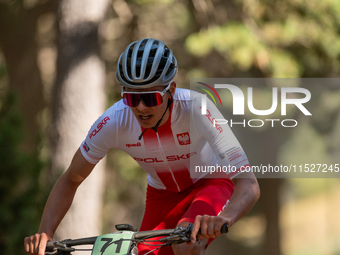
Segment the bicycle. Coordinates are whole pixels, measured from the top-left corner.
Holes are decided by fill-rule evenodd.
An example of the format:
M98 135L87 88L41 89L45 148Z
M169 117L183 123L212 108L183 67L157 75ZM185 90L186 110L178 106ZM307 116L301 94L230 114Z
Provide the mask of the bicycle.
M118 231L116 232L93 237L76 239L68 239L61 241L50 241L47 243L45 255L70 255L75 251L92 251L91 255L138 255L138 251L137 244L141 243L152 246L158 246L154 249L144 254L146 255L156 250L168 245L190 242L190 237L193 224L191 224L187 227L177 227L173 229L156 230L137 232L138 229L128 224L120 224L115 226ZM81 245L93 245L93 249L78 249L73 247ZM228 233L228 224L224 224L221 229L221 233ZM153 239L153 238L161 237L158 239ZM200 235L199 231L198 235Z

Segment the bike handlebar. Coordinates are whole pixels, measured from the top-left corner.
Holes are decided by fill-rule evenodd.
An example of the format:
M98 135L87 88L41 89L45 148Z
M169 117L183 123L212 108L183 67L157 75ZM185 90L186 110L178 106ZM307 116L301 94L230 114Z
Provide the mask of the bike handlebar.
M84 238L76 239L70 239L64 240L60 242L56 241L51 241L47 242L46 248L46 252L53 252L56 247L63 247L63 248L76 246L81 245L89 245L94 244L97 238L97 236L93 237ZM188 233L190 235L192 225L187 228L172 229L154 230L137 232L133 235L133 239L140 240L148 238L152 238L161 236L165 236L170 235L176 233L176 230L180 232L180 231ZM228 230L228 225L226 222L221 228L221 233L228 233L229 229ZM200 230L199 229L197 236L201 234Z
M136 232L136 235L135 233L134 238L138 239L142 239L146 237L155 237L169 235L173 233L175 229L165 229L163 230L155 230ZM225 223L221 228L221 234L228 233L229 229L229 227L227 223ZM201 235L201 231L199 230L197 234L197 236ZM191 228L190 231L191 233Z

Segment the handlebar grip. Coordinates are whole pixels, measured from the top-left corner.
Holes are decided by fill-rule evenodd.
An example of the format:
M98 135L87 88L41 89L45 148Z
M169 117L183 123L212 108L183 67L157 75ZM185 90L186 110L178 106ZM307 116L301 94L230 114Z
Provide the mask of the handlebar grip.
M223 234L224 233L228 233L229 229L228 223L225 223L221 228L221 233Z
M55 247L54 245L54 241L48 241L46 245L45 251L48 252L53 252Z
M228 223L225 223L221 228L221 232L222 234L227 233L228 233L229 229ZM199 228L199 232L198 230L197 236L201 235L201 231Z

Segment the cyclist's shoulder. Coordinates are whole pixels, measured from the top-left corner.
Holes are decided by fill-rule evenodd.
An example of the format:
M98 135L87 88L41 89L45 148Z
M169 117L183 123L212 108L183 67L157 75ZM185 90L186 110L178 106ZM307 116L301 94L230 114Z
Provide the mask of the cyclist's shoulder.
M112 113L114 114L121 113L129 109L129 107L123 103L123 100L122 99L118 101L112 105L107 109L107 111Z
M174 100L183 101L191 101L197 97L201 94L197 92L189 89L181 88L176 88L176 91L174 96Z
M195 108L199 109L201 101L200 102L201 95L200 97L201 94L195 91L189 89L177 88L176 89L174 96L173 112L174 112L173 116L173 120L178 119L179 119L177 115L182 116L181 121L183 121L183 118L188 120L193 113L193 109Z
M92 129L98 127L99 125L101 129L105 126L107 131L113 132L111 131L115 130L112 128L117 128L125 123L129 123L131 121L132 115L131 111L128 106L125 105L122 100L120 100L112 105L104 112L102 114L94 123L92 126Z
M130 115L128 113L131 111L129 107L123 103L123 100L119 100L108 108L103 114L103 116L105 115L113 117L116 121L118 121L123 118L125 118Z
M197 103L200 103L201 94L195 91L187 89L177 88L174 97L174 105L176 108L180 108L185 111L186 110L190 111L190 110L193 105L197 105Z

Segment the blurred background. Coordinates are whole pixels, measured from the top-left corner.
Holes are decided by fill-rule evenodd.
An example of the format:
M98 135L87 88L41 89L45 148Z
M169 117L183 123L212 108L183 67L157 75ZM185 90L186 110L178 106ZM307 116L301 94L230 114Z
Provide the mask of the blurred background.
M213 77L310 78L338 78L340 68L340 0L235 0L231 1L215 0L128 0L0 0L0 250L4 255L24 254L23 238L37 232L45 201L55 181L64 172L92 124L106 109L120 98L120 88L114 79L118 57L128 44L143 37L151 37L163 40L174 52L179 64L177 87L189 88L190 78ZM340 188L338 179L295 178L267 179L260 179L261 198L249 215L234 225L229 234L216 239L209 248L207 254L322 255L340 254ZM114 224L126 222L139 227L144 211L146 175L129 156L113 149L78 190L72 207L57 231L55 238L73 238L90 236L114 231ZM238 128L234 130L253 165L258 165L264 161L275 165L293 162L297 164L314 163L339 164L340 148L340 85L321 84L313 90L310 105L313 118L302 118L298 112L292 113L299 121L298 127L289 130L272 128L256 129ZM271 96L269 84L256 89L255 105L269 109Z

